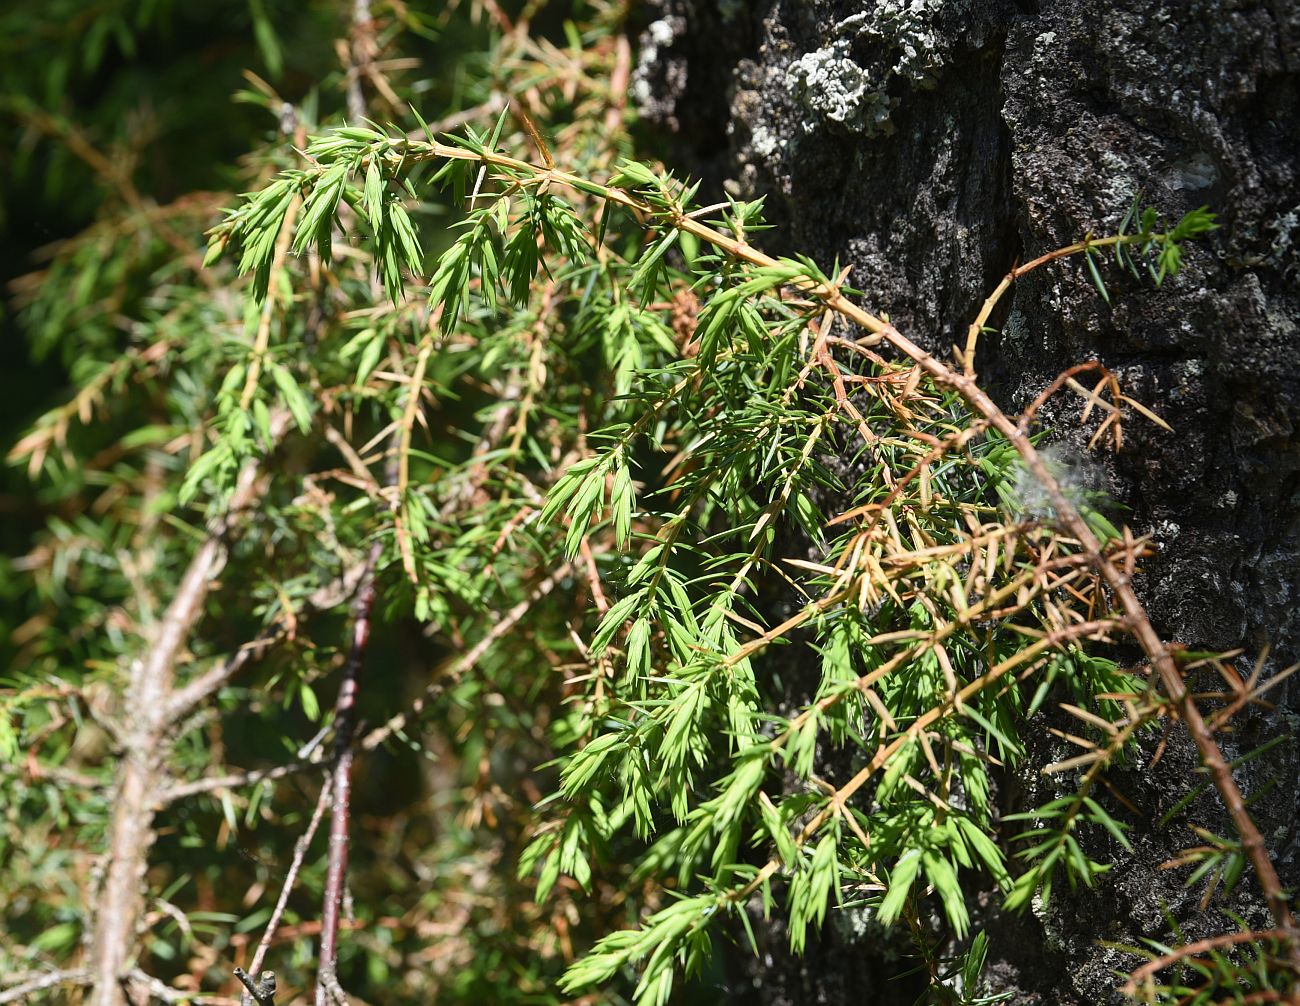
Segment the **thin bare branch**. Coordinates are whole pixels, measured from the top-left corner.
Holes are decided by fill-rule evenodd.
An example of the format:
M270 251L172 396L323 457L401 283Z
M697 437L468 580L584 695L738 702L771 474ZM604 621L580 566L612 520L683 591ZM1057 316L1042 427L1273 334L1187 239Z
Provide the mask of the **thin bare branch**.
M1165 968L1208 951L1247 942L1274 940L1283 941L1293 939L1293 935L1283 930L1266 930L1262 931L1246 931L1223 934L1185 945L1144 965L1133 972L1120 990L1123 995L1135 997L1139 994L1140 987Z
M257 638L246 644L225 660L219 661L202 674L173 691L167 705L167 716L173 723L178 721L221 689L253 660L259 657L283 637L284 629L278 620L269 626ZM336 579L322 586L309 596L303 607L305 613L332 611L355 594L362 579L366 566L363 560L349 567Z
M337 957L338 926L348 863L351 783L351 770L354 757L353 737L356 727L356 700L359 689L359 675L370 637L371 617L376 594L375 572L382 550L382 542L376 541L372 546L366 562L366 571L353 606L353 636L335 708L334 723L335 730L334 759L331 781L332 798L329 848L322 917L322 928L316 991L316 1006L325 1006L332 994L326 979L334 976Z
M308 850L318 829L329 801L331 781L328 777L322 786L313 815L304 833L300 836L295 844L293 856L278 897L261 939L254 953L250 966L254 974L259 972L272 943ZM251 999L256 997L255 990L250 988L247 994L241 997L241 1006L251 1006ZM264 981L267 974L274 976L272 972L262 972ZM241 979L247 987L248 983Z
M52 971L35 977L26 977L21 981L0 991L0 1006L10 1003L31 1002L31 997L36 993L49 990L62 985L87 985L90 980L90 971L86 969Z
M565 563L538 584L526 599L518 603L501 617L484 637L462 656L447 666L405 712L397 714L365 736L359 746L364 750L372 750L382 744L395 733L401 731L448 688L458 682L462 676L476 664L492 646L506 636L526 615L537 602L551 592L559 582L572 573L572 564Z
M172 705L176 660L200 617L214 579L226 561L230 533L247 515L259 492L263 471L258 463L250 460L242 469L225 513L209 524L206 537L191 560L144 656L134 664L126 695L123 734L125 749L114 788L113 813L108 832L108 865L99 894L91 944L92 1006L118 1006L122 1001L121 981L143 906L143 881L153 838L152 828L156 795L164 783L177 716ZM279 409L271 417L271 438L276 443L288 426L289 414Z
M132 969L127 977L130 984L145 991L152 1001L159 1001L169 1004L184 1004L184 1006L237 1006L238 1000L228 996L198 994L171 987L139 969Z
M218 791L242 789L264 782L278 780L319 766L320 762L309 760L296 760L272 768L198 779L188 782L175 784L164 790L158 798L156 806L160 808L174 802L194 796Z

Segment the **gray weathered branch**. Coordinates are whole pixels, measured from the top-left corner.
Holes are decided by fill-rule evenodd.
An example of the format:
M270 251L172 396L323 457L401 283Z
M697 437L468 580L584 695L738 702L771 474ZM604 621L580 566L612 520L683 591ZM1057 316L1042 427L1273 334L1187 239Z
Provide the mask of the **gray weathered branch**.
M107 847L107 868L99 890L90 948L91 1006L121 1006L123 999L122 981L142 916L144 877L152 844L156 795L166 780L177 715L172 703L177 660L200 617L213 580L227 561L230 531L242 520L256 499L262 471L252 460L242 468L225 514L209 522L206 536L192 558L144 656L133 666L126 694L121 732L125 749L117 773ZM277 443L287 427L290 415L282 409L271 418L271 438Z

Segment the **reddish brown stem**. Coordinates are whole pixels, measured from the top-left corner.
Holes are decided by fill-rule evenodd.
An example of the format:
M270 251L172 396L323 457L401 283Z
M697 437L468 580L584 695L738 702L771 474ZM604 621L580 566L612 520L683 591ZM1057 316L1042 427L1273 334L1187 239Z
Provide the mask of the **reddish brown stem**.
M336 984L337 940L349 853L349 838L351 775L354 753L352 742L356 727L356 700L359 690L359 674L370 636L371 618L376 592L375 572L382 549L381 542L376 542L370 550L361 587L353 605L353 636L335 708L335 752L331 783L332 799L327 870L322 916L322 927L315 1002L317 1006L326 1006L334 998L332 985Z
M881 332L888 341L922 366L937 382L958 391L974 409L1015 446L1023 462L1044 489L1064 529L1080 543L1120 603L1130 631L1154 667L1167 693L1177 706L1231 818L1245 854L1255 870L1276 926L1292 934L1292 963L1300 971L1300 945L1287 898L1262 837L1246 809L1245 802L1220 749L1210 733L1168 649L1155 630L1128 577L1109 560L1095 534L1066 495L1023 430L998 408L972 378L952 370L888 325Z
M1111 377L1109 370L1098 361L1093 360L1071 366L1064 371L1040 393L1022 414L1018 424L1021 429L1027 431L1041 409L1051 397L1063 388L1070 379L1082 373L1098 370L1107 378Z
M1265 931L1246 931L1223 934L1191 943L1178 948L1171 953L1154 960L1133 972L1121 989L1123 995L1134 997L1138 994L1140 986L1166 967L1209 951L1246 942L1256 942L1270 939L1284 941L1289 938L1289 934L1279 930Z

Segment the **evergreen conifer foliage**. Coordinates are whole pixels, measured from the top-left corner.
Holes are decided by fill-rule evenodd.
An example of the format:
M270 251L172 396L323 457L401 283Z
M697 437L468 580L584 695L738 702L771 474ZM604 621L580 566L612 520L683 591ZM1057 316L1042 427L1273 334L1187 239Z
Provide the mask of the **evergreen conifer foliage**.
M624 128L629 53L621 5L596 3L552 34L529 34L540 3L513 14L484 2L492 68L436 123L392 54L422 25L360 4L342 44L347 124L312 123L264 82L248 95L278 117L279 136L253 163L250 188L208 232L208 250L151 272L124 353L86 375L74 400L40 421L13 454L71 499L96 501L73 523L54 521L27 567L49 602L80 595L95 659L74 676L47 615L29 672L2 696L0 747L36 767L5 774L14 831L30 820L55 821L69 849L102 854L60 902L61 919L0 948L14 962L58 964L58 987L89 986L94 1003L183 999L237 977L251 1002L314 986L316 1000L564 1001L589 989L661 1005L714 963L717 940L743 938L753 906L782 914L797 952L839 911L908 930L935 1002L990 1002L970 891L995 887L1007 912L1098 882L1127 847L1125 809L1101 783L1141 737L1176 719L1192 733L1234 826L1188 860L1230 888L1250 867L1276 926L1237 941L1191 984L1168 976L1200 951L1172 951L1132 975L1130 993L1212 1003L1231 985L1279 994L1295 987L1297 942L1286 895L1213 738L1228 716L1200 712L1182 677L1203 655L1174 654L1156 634L1129 582L1148 544L1063 480L1035 420L1048 396L1076 394L1096 448L1122 449L1124 421L1163 422L1098 364L1070 370L1021 416L1009 417L979 388L978 337L1013 280L1034 268L1088 268L1103 298L1109 268L1168 282L1215 220L1201 209L1168 226L1135 202L1109 238L1088 238L1017 268L989 298L952 363L922 350L835 267L761 252L762 202L696 203L696 187L633 155ZM1012 816L997 804L996 772L1043 771L1069 779L1061 798ZM1044 729L1049 707L1070 720L1074 755L1046 767L1025 762L1025 732ZM120 463L78 453L73 429L97 415L111 417ZM72 876L64 849L47 848L32 875ZM76 751L92 720L105 739L99 756ZM1118 642L1146 655L1141 666L1118 662ZM11 853L3 883L21 887Z

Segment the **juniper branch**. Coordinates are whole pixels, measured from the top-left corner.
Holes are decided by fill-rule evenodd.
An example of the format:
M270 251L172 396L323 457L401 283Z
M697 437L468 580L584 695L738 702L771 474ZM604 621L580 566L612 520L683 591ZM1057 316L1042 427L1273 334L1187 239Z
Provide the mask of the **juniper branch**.
M224 514L210 523L205 538L192 558L144 656L134 665L127 691L122 733L126 750L121 761L114 790L113 811L107 838L108 863L95 912L91 951L92 1003L96 1006L117 1006L121 1001L120 978L130 954L143 904L141 888L153 839L152 828L156 795L166 777L174 729L181 716L172 706L176 663L180 652L197 622L214 579L226 560L230 534L248 516L264 472L254 460L244 466ZM277 440L287 427L288 413L279 413L272 418L272 434Z

